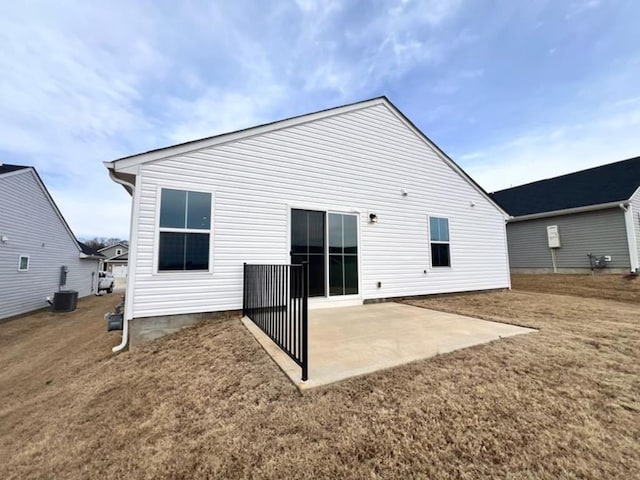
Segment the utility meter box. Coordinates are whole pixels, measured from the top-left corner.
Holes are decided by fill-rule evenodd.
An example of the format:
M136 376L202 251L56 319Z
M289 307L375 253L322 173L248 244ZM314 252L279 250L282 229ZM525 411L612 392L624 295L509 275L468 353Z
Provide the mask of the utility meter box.
M560 248L561 246L558 225L551 225L547 227L548 242L549 248Z

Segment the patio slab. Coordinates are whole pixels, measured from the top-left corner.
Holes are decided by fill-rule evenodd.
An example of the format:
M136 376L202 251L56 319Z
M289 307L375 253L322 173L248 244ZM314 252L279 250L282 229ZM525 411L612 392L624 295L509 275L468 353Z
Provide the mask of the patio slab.
M304 390L445 353L515 335L534 332L533 329L489 321L402 304L389 302L309 311L309 381L301 382L301 369L284 353L247 317L241 320L267 352L300 390Z

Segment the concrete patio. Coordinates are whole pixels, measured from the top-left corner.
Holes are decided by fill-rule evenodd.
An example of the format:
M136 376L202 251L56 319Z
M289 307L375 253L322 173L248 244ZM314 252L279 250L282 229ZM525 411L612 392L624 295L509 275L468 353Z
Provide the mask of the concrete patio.
M441 354L511 336L536 331L532 329L431 310L398 303L380 303L357 306L314 310L309 310L309 380L301 383L301 369L254 324L246 317L241 320L266 351L300 390L304 390Z

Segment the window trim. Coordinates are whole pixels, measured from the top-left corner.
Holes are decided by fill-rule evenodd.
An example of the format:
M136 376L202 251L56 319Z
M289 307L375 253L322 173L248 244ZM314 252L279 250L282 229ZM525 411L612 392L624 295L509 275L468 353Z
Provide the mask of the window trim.
M122 254L122 249L119 248L115 250L115 256L118 256Z
M214 271L213 267L214 259L214 215L216 200L216 191L212 189L195 188L191 185L183 183L166 181L156 187L154 237L153 254L152 275L168 276L175 275L182 279L185 276L196 277L201 276L210 276ZM199 193L206 193L211 195L210 218L210 224L209 229L178 228L160 227L160 214L162 189L169 189L180 190ZM209 268L206 270L159 270L160 231L165 232L188 233L200 233L209 235Z
M427 224L429 244L429 260L430 268L439 270L450 269L452 268L452 258L451 245L452 241L451 234L451 217L443 215L435 215L427 215ZM431 218L446 219L447 221L448 236L449 240L447 241L437 241L431 240ZM449 265L443 266L433 266L433 256L431 246L432 244L449 245Z
M18 272L28 272L30 267L30 256L28 255L21 255L23 254L19 255L18 266ZM26 258L27 260L27 265L25 269L21 268L23 258Z

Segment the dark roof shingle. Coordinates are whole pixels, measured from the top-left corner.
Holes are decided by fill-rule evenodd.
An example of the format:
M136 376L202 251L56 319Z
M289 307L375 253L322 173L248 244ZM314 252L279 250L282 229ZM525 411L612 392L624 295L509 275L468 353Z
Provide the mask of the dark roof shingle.
M7 173L8 173L19 170L30 168L31 167L25 166L6 164L0 164L0 175Z
M78 244L83 254L95 257L104 257L104 255L95 249L90 247L84 243L79 241L77 241Z
M640 157L634 158L523 185L495 192L489 195L508 213L515 217L540 213L628 200L640 186Z

